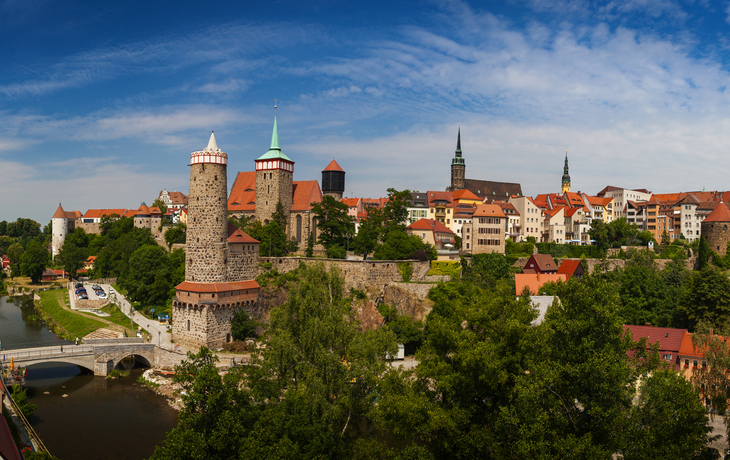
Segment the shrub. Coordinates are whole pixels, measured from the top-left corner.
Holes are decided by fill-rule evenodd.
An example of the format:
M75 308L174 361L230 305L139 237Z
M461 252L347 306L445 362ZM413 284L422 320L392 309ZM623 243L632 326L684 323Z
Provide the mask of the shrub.
M427 252L424 250L418 250L413 253L409 258L421 261L425 261L429 260L429 256Z
M347 255L346 250L343 248L339 246L331 246L326 250L326 254L327 258L334 259L346 259Z
M412 262L402 262L397 264L402 277L402 281L405 282L409 282L411 278L413 271L413 266Z

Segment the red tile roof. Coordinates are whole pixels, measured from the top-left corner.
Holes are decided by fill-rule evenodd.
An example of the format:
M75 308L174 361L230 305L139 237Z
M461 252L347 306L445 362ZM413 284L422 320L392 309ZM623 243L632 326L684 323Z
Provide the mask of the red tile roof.
M624 330L630 330L635 341L646 336L648 345L659 342L659 348L661 352L668 352L681 354L680 351L684 337L687 332L687 329L680 329L648 326L624 325Z
M415 230L424 231L424 230L437 232L440 233L444 233L453 234L453 231L438 221L430 219L422 218L407 227L408 229Z
M702 358L704 354L704 352L695 348L693 344L691 338L693 333L686 332L682 340L679 350L678 354L681 356L689 356L693 357ZM730 338L726 338L718 335L713 335L727 343Z
M501 217L505 218L507 217L502 209L501 205L493 204L478 204L475 211L473 215L475 217Z
M86 214L84 214L83 218L100 218L106 216L110 216L116 214L121 217L126 211L126 209L89 209Z
M722 202L716 206L712 212L703 220L703 223L708 222L730 222L730 209Z
M52 218L56 218L75 219L80 217L83 215L78 211L67 211L69 212L64 211L60 203L59 202L59 206L56 211L52 217Z
M537 268L543 272L557 272L558 266L550 254L533 254L527 262L524 268L530 268L534 269ZM537 267L529 267L531 260Z
M457 201L462 200L474 200L481 201L481 199L468 189L464 189L462 190L458 190L453 192L453 199Z
M564 259L558 269L558 274L566 274L568 277L568 279L576 274L576 270L583 266L579 260L572 260Z
M318 182L315 180L311 180L307 181L293 181L293 203L290 211L304 211L313 209L311 203L318 203L322 201L323 195Z
M427 191L427 195L429 204L429 206L434 206L433 202L438 201L444 201L448 203L448 205L452 205L454 198L454 192Z
M221 283L201 283L185 281L182 283L176 286L176 289L181 291L202 293L225 292L239 290L256 289L260 288L258 284L255 280L246 280L248 281Z
M360 199L358 198L342 198L340 201L345 204L349 207L356 207Z
M256 179L255 171L249 171L245 172L239 172L235 180L228 199L228 211L255 211L255 201Z
M337 162L333 159L323 171L339 171L344 172Z
M241 230L235 225L229 222L227 232L228 230L228 242L232 243L259 244L260 242Z
M567 275L553 273L549 274L545 273L540 274L530 273L524 273L520 274L515 274L515 279L516 295L521 295L525 287L528 287L532 295L537 295L541 286L547 282L567 281Z

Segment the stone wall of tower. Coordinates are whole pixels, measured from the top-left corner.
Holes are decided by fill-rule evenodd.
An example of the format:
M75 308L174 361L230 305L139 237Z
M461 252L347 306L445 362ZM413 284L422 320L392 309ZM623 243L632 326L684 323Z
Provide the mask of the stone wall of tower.
M703 222L701 225L701 233L713 251L720 256L726 255L728 242L730 242L730 223L726 222Z
M465 189L465 165L456 165L452 164L451 169L451 190L453 191Z
M293 175L291 171L278 170L260 170L256 171L256 218L263 223L270 221L272 216L276 210L277 201L281 201L287 216L289 215L292 206L293 194Z
M59 252L64 244L65 238L69 231L68 219L64 218L52 218L52 256L55 257Z
M191 164L191 172L189 194L186 245L186 281L206 283L226 282L228 274L227 265L228 250L227 237L227 170L226 165L218 164Z
M257 275L258 268L259 244L237 244L229 244L228 259L228 281L233 282L248 280L254 279Z

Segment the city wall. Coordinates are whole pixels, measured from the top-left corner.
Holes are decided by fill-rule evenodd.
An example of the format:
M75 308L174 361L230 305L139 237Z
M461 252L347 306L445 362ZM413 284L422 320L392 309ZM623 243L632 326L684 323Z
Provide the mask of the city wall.
M274 258L260 257L259 262L258 276L269 270L263 267L267 262L271 264L271 269L277 269L281 274L297 269L300 263L308 265L321 263L328 269L337 268L344 278L346 291L352 288L361 290L374 289L381 291L386 285L401 282L402 277L399 265L406 262L411 262L413 269L410 281L424 281L430 268L430 261L409 260L411 261L355 260L288 257Z
M625 268L627 260L623 259L588 259L568 258L565 260L578 260L582 262L587 273L592 273L598 269L611 271L617 268ZM674 261L670 259L655 259L654 262L656 268L661 271ZM696 264L696 257L690 257L685 260L685 267L689 270L693 270ZM528 257L522 257L517 259L513 266L523 268L529 259ZM561 259L557 259L556 262L558 264Z

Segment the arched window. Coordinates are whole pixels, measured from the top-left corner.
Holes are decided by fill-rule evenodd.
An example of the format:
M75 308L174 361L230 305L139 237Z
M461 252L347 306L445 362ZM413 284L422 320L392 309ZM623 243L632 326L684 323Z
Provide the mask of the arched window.
M296 218L296 238L298 243L302 243L302 219L301 215L297 215Z

